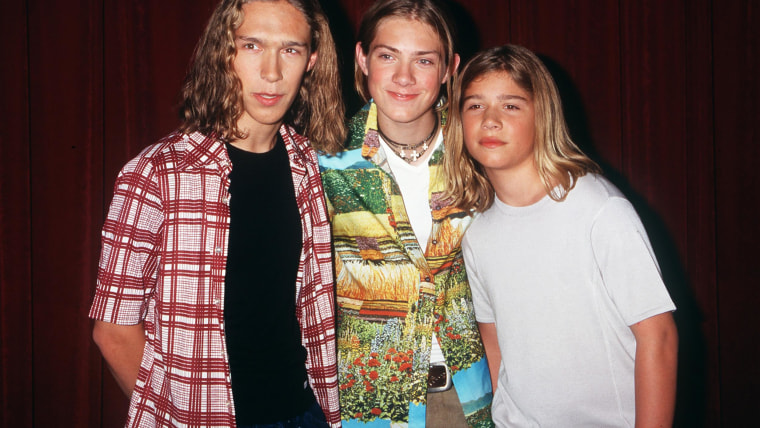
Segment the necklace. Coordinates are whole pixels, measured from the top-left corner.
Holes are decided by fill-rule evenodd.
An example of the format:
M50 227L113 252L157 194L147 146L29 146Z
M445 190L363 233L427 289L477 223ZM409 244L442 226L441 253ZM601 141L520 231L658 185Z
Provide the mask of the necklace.
M428 144L435 134L438 129L438 116L436 113L434 126L430 134L424 139L418 143L414 144L404 144L395 141L386 136L378 126L378 132L383 139L393 151L395 153L406 162L411 164L417 160L429 149L430 145Z

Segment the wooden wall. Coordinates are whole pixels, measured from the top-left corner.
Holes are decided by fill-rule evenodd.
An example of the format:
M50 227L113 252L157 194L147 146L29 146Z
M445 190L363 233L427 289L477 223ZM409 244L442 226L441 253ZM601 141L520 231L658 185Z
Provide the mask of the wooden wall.
M745 426L760 397L760 297L757 202L759 184L754 169L759 156L757 123L760 118L759 9L753 0L602 0L453 0L465 59L479 48L510 42L525 45L541 55L559 82L573 135L635 203L653 241L666 281L679 309L676 313L681 339L678 426ZM5 59L0 71L0 341L2 349L0 426L7 427L44 426L120 426L127 407L91 339L91 323L86 316L93 291L99 251L99 233L118 169L139 150L176 127L178 93L192 50L216 1L12 0L0 3L0 43ZM353 37L357 21L371 0L323 0L343 55L346 81L352 75ZM349 112L359 107L348 83Z

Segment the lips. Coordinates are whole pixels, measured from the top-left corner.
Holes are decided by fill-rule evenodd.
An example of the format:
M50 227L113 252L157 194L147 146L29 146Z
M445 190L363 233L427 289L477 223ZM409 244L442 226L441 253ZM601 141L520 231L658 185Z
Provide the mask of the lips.
M399 101L409 101L415 99L420 94L407 94L390 91L387 91L390 96L394 99L395 99Z
M506 143L496 138L492 137L485 137L480 140L480 145L485 147L488 148L496 148L505 145Z
M280 94L262 93L254 93L253 95L257 100L260 103L265 106L272 106L278 103L285 95Z

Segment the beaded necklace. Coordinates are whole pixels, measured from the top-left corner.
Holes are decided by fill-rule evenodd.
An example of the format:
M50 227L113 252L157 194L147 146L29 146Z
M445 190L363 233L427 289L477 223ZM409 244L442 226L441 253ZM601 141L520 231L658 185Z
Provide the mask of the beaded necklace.
M438 129L439 121L438 115L436 113L434 126L430 134L424 139L418 143L414 144L404 144L395 141L386 136L378 126L378 132L394 153L395 153L406 162L411 164L420 158L428 150L430 146L429 142L433 137ZM421 147L421 151L417 150Z

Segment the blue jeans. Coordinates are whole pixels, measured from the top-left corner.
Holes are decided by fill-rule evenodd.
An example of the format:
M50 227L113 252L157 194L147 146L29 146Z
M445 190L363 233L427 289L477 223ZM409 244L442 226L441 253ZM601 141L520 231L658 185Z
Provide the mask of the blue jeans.
M286 420L268 424L238 425L238 428L322 428L329 427L324 414L319 404L315 401L313 405L302 414Z

